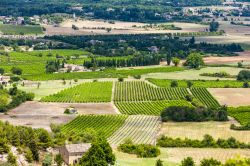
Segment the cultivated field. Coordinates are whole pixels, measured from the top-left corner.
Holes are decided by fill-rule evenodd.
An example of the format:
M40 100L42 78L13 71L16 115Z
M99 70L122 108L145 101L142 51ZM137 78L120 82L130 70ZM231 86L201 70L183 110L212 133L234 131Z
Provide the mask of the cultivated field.
M163 123L159 134L161 135L165 135L169 137L178 138L182 138L199 139L201 140L205 134L207 134L211 135L214 139L222 138L226 139L230 137L233 137L242 142L249 143L250 141L250 131L241 131L231 130L230 127L231 124L236 123L238 126L238 123L232 120L228 122L213 122L215 121L207 122L180 122L182 123L175 122L171 122Z
M63 126L62 128L62 132L66 134L70 132L72 132L76 135L83 133L86 129L92 129L96 131L98 133L107 138L110 136L118 129L124 124L127 117L126 115L82 115L80 116L79 116L69 123Z
M250 105L250 89L244 88L208 88L209 92L218 100L221 105L236 106L246 106Z
M205 105L208 107L216 108L220 106L220 104L216 100L209 92L206 88L191 88L190 90L193 96L203 103Z
M182 28L182 30L162 30L154 28L144 28L143 26L148 25L144 23L134 22L130 22L116 21L113 23L103 20L76 20L78 21L70 20L66 20L65 22L61 23L59 27L55 27L51 25L43 25L46 29L46 35L80 35L107 34L136 34L163 33L194 32L198 32L203 31L208 27L205 25L190 23L178 23L180 22L166 23L167 24L172 24L178 27ZM78 26L79 30L74 30L72 29L72 25ZM112 28L111 32L107 32L106 29L108 28Z
M223 71L231 74L232 75L236 75L243 69L232 67L206 67L199 70L193 69L182 71L167 73L152 73L143 75L144 78L148 78L165 79L173 79L184 80L182 79L189 80L199 80L197 79L206 80L214 80L218 79L223 80L232 80L232 78L222 78L214 77L200 76L200 74L205 73L213 73Z
M140 144L144 143L145 144L155 144L156 142L156 136L158 131L160 127L160 121L159 117L155 116L129 116L126 120L124 124L107 140L113 145L117 145L121 144L124 140L129 139L131 139L133 143Z
M165 100L176 100L184 98L187 93L188 95L188 92L186 88L158 88L144 82L140 81L132 81L130 82L117 82L115 85L115 89L114 100L117 101L146 101Z
M41 99L41 101L46 102L57 102L74 103L78 103L97 102L111 102L112 88L113 83L111 82L93 82L91 83L84 83L68 89L63 90L56 94L45 97Z

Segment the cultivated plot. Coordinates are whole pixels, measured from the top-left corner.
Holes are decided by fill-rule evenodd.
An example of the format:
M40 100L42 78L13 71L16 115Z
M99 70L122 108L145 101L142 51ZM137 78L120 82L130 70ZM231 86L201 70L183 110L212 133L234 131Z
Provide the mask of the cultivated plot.
M94 130L98 133L107 138L110 136L118 129L122 126L127 118L127 116L125 115L83 115L79 116L69 123L62 127L62 132L66 134L70 132L74 132L75 135L82 134L80 133L86 132L84 131L88 129L92 129Z
M129 139L131 139L133 143L138 144L143 144L141 143L148 144L155 144L157 132L158 132L160 125L160 121L159 117L155 116L130 116L126 119L125 123L107 140L113 145L117 145L121 144L124 140Z
M168 100L166 101L157 101L139 102L116 102L115 104L121 113L131 115L154 115L159 116L162 111L167 107L172 106L192 106L190 103L184 100Z
M191 88L190 90L194 97L201 101L202 103L208 107L212 107L216 108L220 106L220 105L216 99L212 96L206 88Z
M188 92L186 88L158 88L144 82L140 81L132 81L130 82L119 82L115 84L115 89L114 100L117 101L147 101L166 100L174 100L183 99Z
M41 99L41 101L46 102L57 102L74 103L78 103L97 102L111 102L112 88L113 83L111 82L92 82L90 83L84 83L68 89L63 90L56 94L45 97Z

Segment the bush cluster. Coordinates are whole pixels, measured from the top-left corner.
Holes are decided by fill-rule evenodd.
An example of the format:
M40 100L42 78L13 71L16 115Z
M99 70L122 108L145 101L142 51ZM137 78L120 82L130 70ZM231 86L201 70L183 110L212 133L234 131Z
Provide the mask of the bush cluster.
M124 143L119 145L118 150L122 151L122 152L131 154L135 154L139 157L145 158L156 157L160 155L160 151L158 147L152 145L142 144L133 144L131 140L126 140Z
M231 137L225 140L226 139L220 139L220 138L216 140L211 136L209 135L204 135L204 138L201 140L194 140L186 138L184 139L176 138L176 139L165 136L160 137L157 141L157 145L163 147L184 147L203 148L244 148L250 148L250 144L243 143L236 140L235 138Z
M14 87L10 88L8 92L11 97L11 102L6 105L0 105L0 112L5 112L20 105L21 104L26 101L32 101L34 98L34 94L32 93L27 93L23 91L19 90L18 90L16 86L12 86Z
M191 121L199 121L197 122L204 121L212 120L221 121L226 121L228 120L227 115L227 107L223 106L224 107L214 108L208 108L200 106L200 107L179 106L169 106L171 107L167 107L161 114L162 121L165 122L169 120L178 121L176 122Z

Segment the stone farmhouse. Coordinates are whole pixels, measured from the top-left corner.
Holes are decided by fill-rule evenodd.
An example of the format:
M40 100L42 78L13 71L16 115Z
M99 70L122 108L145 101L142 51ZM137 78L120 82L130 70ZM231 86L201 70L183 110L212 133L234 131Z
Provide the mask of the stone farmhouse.
M79 162L79 161L83 155L84 154L88 151L91 146L91 144L89 143L86 143L82 144L69 144L64 146L60 148L59 147L59 152L61 155L64 161L67 165L73 165Z

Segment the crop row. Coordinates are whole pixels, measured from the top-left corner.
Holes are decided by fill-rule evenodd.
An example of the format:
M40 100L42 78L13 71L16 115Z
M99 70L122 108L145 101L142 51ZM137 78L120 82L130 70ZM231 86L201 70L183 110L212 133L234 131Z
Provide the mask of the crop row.
M208 107L218 107L221 105L218 102L210 93L206 88L191 88L190 90L194 97L198 99L200 101L205 105Z
M111 102L112 88L113 83L111 82L92 82L90 83L84 83L61 91L55 94L42 98L41 101L46 102L58 102L77 103L96 102Z
M133 115L128 117L122 127L117 130L108 140L111 144L115 145L119 145L121 143L126 139L131 139L133 143L140 144L154 144L156 137L157 130L159 129L160 125L160 121L159 117L155 116L133 116Z
M187 89L183 88L157 88L150 85L144 82L140 81L134 81L132 82L120 82L116 83L115 88L114 100L117 101L147 101L166 100L174 100L183 99L188 92Z
M66 134L69 133L74 133L74 135L78 135L83 133L88 129L92 129L103 136L107 138L111 135L118 129L122 126L127 118L127 116L125 115L82 115L80 116L79 116L67 124L62 127L62 132Z
M115 104L116 106L122 114L135 115L155 115L159 116L162 111L167 107L172 106L190 106L192 105L188 102L184 100L169 100L167 101L157 101L139 102L116 102Z

